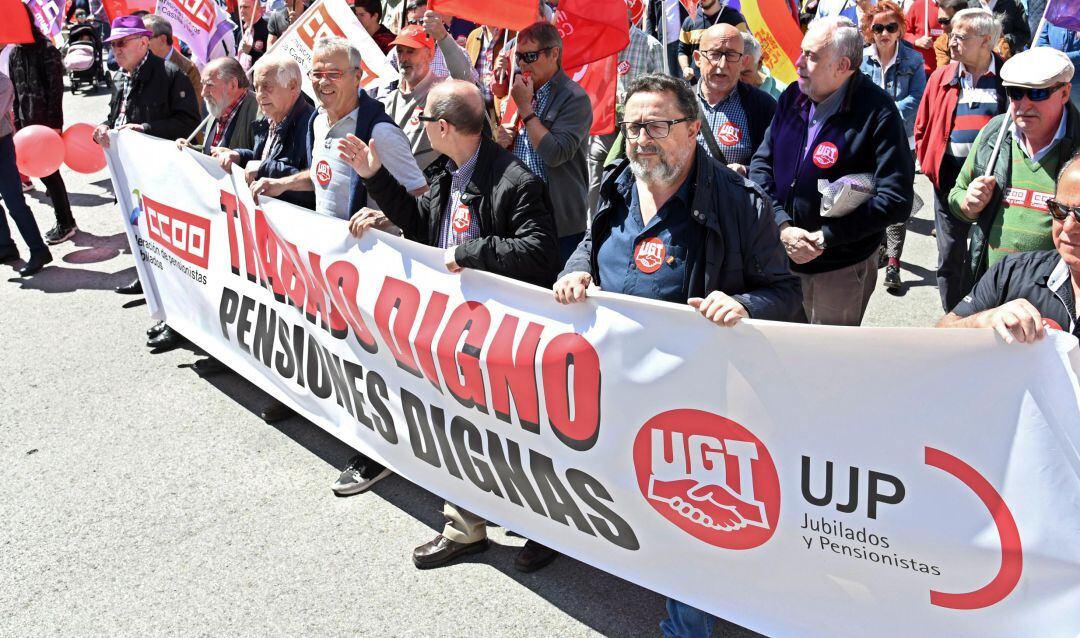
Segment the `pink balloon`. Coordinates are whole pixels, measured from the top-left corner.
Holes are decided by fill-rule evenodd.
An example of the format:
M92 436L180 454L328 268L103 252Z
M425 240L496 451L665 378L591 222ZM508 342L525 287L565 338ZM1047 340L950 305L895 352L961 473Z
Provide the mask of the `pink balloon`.
M16 132L13 139L16 152L16 163L20 172L31 177L42 177L50 175L58 170L63 161L65 150L64 143L60 135L54 130L42 125L31 125Z
M105 154L101 146L93 141L94 125L86 123L78 123L70 126L63 132L62 137L65 148L64 161L71 170L80 173L88 174L95 173L105 168L106 164Z

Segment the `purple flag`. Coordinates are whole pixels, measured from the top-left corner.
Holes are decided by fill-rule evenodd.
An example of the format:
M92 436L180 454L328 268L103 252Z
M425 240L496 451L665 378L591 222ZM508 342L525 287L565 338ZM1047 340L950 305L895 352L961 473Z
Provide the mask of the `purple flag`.
M1049 0L1046 10L1045 17L1048 22L1063 28L1075 31L1080 31L1080 0Z
M66 0L24 0L26 5L30 8L37 28L57 46L61 45L63 41L62 30Z

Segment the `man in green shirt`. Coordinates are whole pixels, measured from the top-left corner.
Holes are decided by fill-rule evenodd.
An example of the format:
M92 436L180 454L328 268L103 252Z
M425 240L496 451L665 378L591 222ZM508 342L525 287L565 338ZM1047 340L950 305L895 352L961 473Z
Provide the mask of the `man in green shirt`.
M979 134L948 197L951 213L963 220L977 222L971 232L964 292L969 291L985 271L1007 254L1053 249L1050 218L1047 213L1046 200L1052 197L1059 168L1080 149L1080 112L1069 103L1070 81L1074 72L1073 65L1062 51L1041 47L1015 55L1001 67L1000 76L1010 100L1009 111L992 119Z

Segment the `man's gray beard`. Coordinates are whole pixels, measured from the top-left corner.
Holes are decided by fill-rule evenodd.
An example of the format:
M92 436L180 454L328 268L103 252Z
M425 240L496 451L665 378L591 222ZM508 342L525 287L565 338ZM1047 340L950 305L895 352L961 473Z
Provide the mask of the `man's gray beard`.
M214 105L208 98L204 98L204 104L208 113L216 119L220 117L224 109L219 106Z
M658 159L654 167L647 167L640 163L636 159L630 158L630 167L636 179L651 184L663 185L672 183L678 176L681 173L684 163L673 164L662 159Z

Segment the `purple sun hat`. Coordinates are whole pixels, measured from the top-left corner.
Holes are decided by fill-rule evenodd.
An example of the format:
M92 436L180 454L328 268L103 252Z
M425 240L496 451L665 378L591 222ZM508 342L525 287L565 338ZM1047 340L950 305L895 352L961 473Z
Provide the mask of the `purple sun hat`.
M110 36L103 41L106 43L113 42L131 36L140 36L153 37L152 31L148 30L139 16L128 15L116 18L112 23Z

